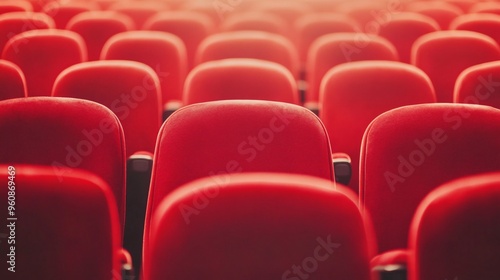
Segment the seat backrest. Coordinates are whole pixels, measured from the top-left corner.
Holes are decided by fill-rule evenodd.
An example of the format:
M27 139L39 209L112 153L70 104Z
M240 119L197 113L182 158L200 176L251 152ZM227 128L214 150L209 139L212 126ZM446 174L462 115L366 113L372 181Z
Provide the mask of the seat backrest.
M411 62L415 65L423 70L429 76L433 83L435 89L438 102L452 102L453 98L453 88L458 75L465 69L471 66L482 63L500 59L500 47L493 39L485 35L471 31L453 30L447 31L438 31L421 36L413 45Z
M299 104L298 95L297 84L291 73L283 66L276 63L255 59L240 59L236 58L213 61L200 64L191 71L186 80L183 102L184 105L202 102L233 99L252 99L278 101L291 103L295 104Z
M103 106L89 101L66 98L44 97L33 97L31 98L13 99L0 102L0 134L6 137L0 137L0 162L4 164L26 164L45 165L50 167L53 173L61 178L67 174L71 175L76 168L91 172L102 178L111 188L116 200L121 220L123 225L125 209L125 152L123 131L117 117L109 110Z
M146 21L157 13L168 10L169 8L168 2L164 1L146 1L136 2L130 1L126 2L122 1L118 1L107 9L114 11L124 14L130 17L134 22L137 29L141 29Z
M480 2L475 4L474 4L471 8L469 12L472 14L477 13L483 13L496 14L500 15L500 3L496 2Z
M130 60L143 63L151 67L156 73L159 79L162 93L161 104L163 105L170 101L181 100L184 81L187 73L187 58L186 49L182 40L176 36L165 32L151 31L130 31L114 35L107 41L102 50L101 55L101 59L106 60Z
M53 1L48 3L43 7L42 11L53 19L55 23L55 27L59 29L65 29L67 25L71 18L81 13L86 12L98 10L100 9L99 5L94 1L82 2L84 1L75 2L71 2Z
M78 64L68 68L60 74L54 84L52 95L58 97L70 97L90 100L102 104L115 113L123 126L126 141L126 157L140 151L154 152L154 148L158 131L161 124L161 91L158 79L154 71L148 66L138 62L130 61L96 61Z
M381 26L378 35L387 39L396 47L401 62L410 63L412 45L419 37L425 34L440 30L438 23L433 19L427 16L416 13L400 13L393 16L391 20L384 25Z
M11 0L7 1L1 1L0 4L0 14L10 13L15 12L31 12L33 11L33 7L30 1L21 0L17 0L13 1L14 0Z
M491 106L500 109L500 90L498 81L500 81L500 63L497 61L484 63L469 67L462 72L457 79L454 90L453 102L458 103L478 104Z
M336 34L330 34L322 36L315 40L309 49L306 68L308 87L306 96L308 101L317 102L319 97L320 84L325 74L333 67L340 64L348 62L366 60L379 60L398 61L397 49L387 40L381 37L374 35L367 35L363 33L338 33Z
M188 58L188 70L191 70L194 66L195 54L200 42L215 31L215 25L212 21L211 18L201 13L185 11L176 11L174 12L165 12L159 13L153 16L147 21L145 23L143 29L147 30L160 31L171 33L181 38L185 45Z
M10 239L2 239L1 247L6 256L0 267L0 278L18 280L31 278L36 271L38 279L46 280L53 279L73 279L77 280L92 279L108 280L113 279L120 279L120 262L118 253L121 247L119 219L114 198L109 186L100 178L92 173L79 170L60 176L56 175L51 167L14 164L10 165L0 165L1 182L0 197L5 208L0 215L6 226L2 231L8 234Z
M429 17L434 19L439 25L441 30L447 30L451 22L457 17L464 13L460 8L446 1L418 1L414 2L411 2L406 5L406 10L410 12L415 12Z
M384 1L377 1L361 0L359 1L344 1L338 5L335 9L340 13L348 16L353 19L357 21L360 26L364 28L363 31L371 33L376 33L376 29L380 27L380 25L385 23L387 19L390 19L391 14L395 12L393 9L397 11L398 5L394 5L394 9L391 4Z
M267 32L272 33L278 34L290 38L291 36L291 32L290 28L285 20L276 15L268 13L260 12L246 12L244 13L230 14L221 24L218 29L223 32L246 31L250 30Z
M329 134L333 152L347 153L351 157L352 175L349 186L358 193L359 165L360 148L364 132L372 120L381 114L391 109L407 105L423 103L431 103L437 101L431 81L424 72L414 66L399 62L387 61L359 61L343 64L332 68L324 77L320 93L320 116Z
M134 22L126 15L112 11L92 11L78 14L69 21L65 29L78 33L85 41L88 51L88 60L99 60L100 55L102 48L107 40L114 35L123 32L133 30L135 26Z
M0 50L3 50L8 41L13 37L23 32L31 30L44 29L50 29L55 27L54 21L48 16L42 13L24 12L13 12L9 13L0 15Z
M19 98L27 96L26 89L26 81L24 75L17 65L5 60L0 60L0 101L13 98Z
M465 30L478 32L488 36L492 38L500 45L500 15L492 14L486 14L478 13L476 14L468 14L459 16L452 21L450 25L450 29L457 30Z
M369 211L373 219L381 252L401 248L406 248L408 232L413 213L421 201L431 190L450 180L469 175L500 170L500 110L485 105L445 104L424 104L408 106L392 110L381 115L372 122L365 133L361 150L360 167L360 193L361 207Z
M370 280L369 261L373 253L373 241L370 237L369 222L364 220L351 193L344 193L342 188L335 189L331 181L302 175L283 174L251 173L206 178L187 184L163 200L155 213L144 249L144 280L166 279L239 279L243 280L258 279L295 279L313 277L320 280L333 279L353 279ZM196 203L203 200L203 205Z
M298 77L299 69L299 60L297 51L293 43L281 35L258 31L238 31L215 34L208 37L201 43L197 51L195 60L197 64L209 61L231 58L249 58L260 59L278 63L284 66L296 77Z
M419 206L413 220L409 239L410 249L413 253L409 263L409 279L415 280L420 279L498 279L500 275L498 264L500 260L500 245L498 238L500 231L500 173L496 172L462 178L445 184L428 195Z
M87 53L84 41L79 35L73 32L64 30L32 30L16 35L7 42L2 54L2 59L8 60L19 66L26 78L27 90L28 96L49 96L54 82L57 76L61 71L70 66L87 60Z

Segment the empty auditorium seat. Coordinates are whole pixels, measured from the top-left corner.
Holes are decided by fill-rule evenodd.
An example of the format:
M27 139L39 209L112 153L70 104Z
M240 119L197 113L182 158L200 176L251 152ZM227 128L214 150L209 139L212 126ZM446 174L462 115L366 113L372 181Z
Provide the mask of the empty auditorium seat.
M30 1L17 0L13 1L14 0L10 0L8 1L1 1L0 4L0 14L2 14L14 12L31 12L33 11L33 7Z
M8 61L4 60L0 60L0 101L13 98L19 98L27 96L26 89L26 81L24 75L19 67L12 63Z
M49 96L54 81L59 73L66 68L74 64L87 60L87 53L84 41L79 35L73 32L64 30L32 30L16 35L7 42L2 54L2 59L8 60L18 65L26 77L27 91L28 96Z
M76 169L69 173L58 176L50 166L46 167L16 164L9 165L0 165L1 182L0 197L5 207L0 216L4 224L2 229L11 239L1 238L2 250L6 256L1 264L0 277L4 279L32 279L36 273L36 279L73 279L77 280L92 279L108 280L113 279L121 279L120 262L120 254L121 242L119 220L113 195L105 181L91 173ZM47 155L48 160L53 159L52 155Z
M411 59L411 49L414 42L421 36L441 29L438 24L433 18L416 13L400 13L393 16L391 20L381 27L378 35L387 39L396 47L401 62L410 63Z
M89 60L99 60L100 54L103 46L110 37L121 32L129 31L135 28L133 21L128 16L112 11L92 11L78 14L68 22L66 29L73 31L81 35L85 41L88 51L88 56Z
M457 17L450 25L450 29L459 30L466 30L473 31L487 35L495 40L500 45L500 15L490 14L484 14L478 13L476 14L468 14Z
M277 101L299 104L298 94L296 82L290 72L283 66L276 63L254 59L226 59L203 63L194 68L187 77L183 100L184 105L209 101L235 99L253 99Z
M412 217L420 202L429 192L445 182L464 176L500 170L500 133L500 110L488 106L455 104L420 104L395 109L378 116L366 130L361 147L360 182L360 198L362 210L368 210L374 222L380 253L389 250L407 248L408 232Z
M106 60L129 60L141 62L151 67L156 73L159 79L161 87L161 105L166 106L169 102L182 100L182 91L185 78L187 71L187 58L186 49L182 40L176 36L165 32L151 31L130 31L115 35L108 40L104 46L101 55L101 59Z
M438 31L421 36L414 44L412 50L412 63L426 72L432 80L435 89L438 102L452 102L453 98L453 88L457 77L464 69L473 65L500 59L500 48L496 42L490 37L476 32L457 30L452 30L448 31Z
M121 225L124 225L125 201L125 151L123 133L120 123L114 114L102 105L89 101L66 98L42 97L9 99L0 103L0 134L6 137L0 137L0 163L14 165L23 164L32 164L48 166L53 174L60 179L73 175L76 169L82 169L93 173L102 178L110 187L117 202Z
M129 1L120 1L107 8L110 10L115 11L128 16L133 20L137 29L141 29L144 24L150 17L154 16L157 12L165 11L169 9L169 7L167 3L163 1L143 1L139 2Z
M303 279L351 279L370 280L369 261L374 249L370 221L362 217L357 206L354 195L324 179L288 174L251 173L247 174L222 175L206 178L187 184L160 201L151 221L151 230L145 232L144 280L167 279L239 279L243 280L258 279Z
M323 78L325 73L333 67L339 64L353 61L368 60L379 60L398 61L397 49L387 40L378 36L361 33L339 33L337 34L331 34L322 36L313 42L309 50L307 61L307 68L306 68L308 87L306 99L309 102L308 107L318 107L311 103L317 103L319 98L320 83Z
M436 98L431 81L424 72L413 66L401 62L385 61L361 61L342 64L333 68L325 74L320 91L320 116L329 134L333 152L341 152L346 153L350 156L353 170L350 186L354 191L358 193L359 161L361 142L364 132L372 120L382 113L391 109L406 105L435 102Z
M100 8L98 4L94 2L85 2L81 1L77 2L68 2L54 1L50 2L44 6L42 11L46 14L50 16L55 22L55 27L59 29L65 29L69 21L75 16L81 13L90 11L99 10Z
M214 32L215 32L215 26L210 17L197 12L179 11L173 12L163 12L151 17L144 25L143 29L148 30L161 31L171 33L182 39L186 47L188 59L188 70L191 70L194 66L194 60L196 51L201 41L206 37Z
M285 66L297 79L299 71L298 53L294 45L284 37L279 35L266 32L256 31L238 31L215 34L208 37L200 44L195 59L197 64L209 61L230 58L249 58L260 59L275 62Z
M498 264L500 260L500 244L497 239L500 234L500 227L498 222L500 218L500 174L497 172L458 179L443 185L429 194L419 206L413 220L409 239L411 255L409 266L409 279L415 280L422 279L498 279L500 275Z
M50 29L55 27L54 21L50 17L46 15L41 13L25 12L12 12L0 15L0 50L3 50L8 40L16 35L26 31L32 30L43 29Z
M487 13L496 14L500 15L500 3L496 2L481 2L474 4L469 11L471 14L476 13Z
M500 83L500 63L496 61L476 65L465 69L458 77L455 85L453 101L457 103L462 103L488 105L500 109L500 92L499 87Z
M301 17L295 22L294 27L297 33L297 46L302 65L306 63L307 55L310 46L314 41L316 39L323 35L342 32L355 32L361 30L356 21L342 14L328 13L311 13Z
M440 29L444 30L448 29L451 22L457 17L464 13L461 9L454 5L450 3L446 3L445 1L417 1L413 3L411 2L406 5L406 10L410 12L416 12L425 15L434 19L440 25Z
M279 16L268 13L260 12L247 12L245 13L240 13L228 15L226 19L223 21L219 27L220 31L225 32L252 30L257 31L261 31L273 33L281 35L287 37L291 37L291 31L289 25L287 25L286 21L279 17Z

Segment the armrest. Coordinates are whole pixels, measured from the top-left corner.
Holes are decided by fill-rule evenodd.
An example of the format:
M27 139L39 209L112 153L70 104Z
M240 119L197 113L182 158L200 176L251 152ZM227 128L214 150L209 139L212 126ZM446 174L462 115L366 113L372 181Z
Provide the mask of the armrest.
M371 262L371 267L372 271L378 274L380 280L407 280L407 266L409 255L409 251L401 249L399 250L394 250L383 253L373 258Z
M163 110L162 118L163 120L164 121L175 111L183 106L183 103L180 101L176 100L174 101L170 101L165 104Z
M346 186L348 185L351 179L352 175L352 169L350 156L344 153L333 153L332 156L332 160L334 169L335 181L342 184Z
M319 116L319 103L317 102L306 102L304 105L304 107L310 110L314 113Z
M135 279L135 275L132 262L132 258L130 254L127 250L123 249L119 250L119 254L121 265L121 279L124 280L133 280Z

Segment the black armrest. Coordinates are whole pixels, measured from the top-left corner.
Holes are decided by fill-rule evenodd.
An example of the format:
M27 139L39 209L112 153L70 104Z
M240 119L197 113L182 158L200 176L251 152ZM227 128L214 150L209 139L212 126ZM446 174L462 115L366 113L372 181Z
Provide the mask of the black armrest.
M332 153L332 158L335 176L335 181L346 186L348 185L351 179L352 175L352 169L350 156L344 153L334 153L333 155Z

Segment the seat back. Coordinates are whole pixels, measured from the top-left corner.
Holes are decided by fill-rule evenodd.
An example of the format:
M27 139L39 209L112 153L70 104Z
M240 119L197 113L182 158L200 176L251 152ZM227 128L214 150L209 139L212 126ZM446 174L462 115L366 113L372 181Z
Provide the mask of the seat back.
M5 60L0 60L0 101L6 99L26 97L27 96L26 89L26 81L24 75L17 65Z
M291 279L312 276L316 279L369 279L369 261L373 251L373 241L370 237L369 223L363 220L352 194L342 192L343 188L336 189L330 181L302 175L251 173L201 179L186 185L163 200L155 213L145 246L144 255L144 275L146 280L163 279L243 279ZM204 205L196 204L202 200Z
M411 2L406 5L406 10L410 12L415 12L429 17L434 19L439 25L441 30L448 30L451 22L457 17L464 13L460 8L446 1L418 1L411 3Z
M31 12L33 11L33 7L30 1L20 0L12 1L8 0L10 1L4 1L0 2L0 14L10 13L15 12Z
M233 99L252 99L278 101L299 104L298 97L297 84L292 75L285 67L276 63L254 59L225 59L200 64L191 71L186 80L186 84L183 101L185 105L202 102Z
M6 14L0 14L0 50L3 50L8 41L13 37L23 32L31 30L44 29L50 29L55 27L54 21L48 16L42 13L24 12L11 12ZM24 42L20 42L21 44Z
M480 2L475 4L471 7L471 8L469 12L472 14L475 13L483 13L496 14L500 15L500 3L494 2Z
M465 69L471 66L482 63L500 59L500 48L494 40L487 36L479 33L468 31L450 30L452 31L438 31L424 35L418 39L413 46L411 63L425 71L432 81L435 89L438 102L452 102L453 98L453 88L458 75Z
M164 1L155 1L127 2L119 1L112 5L107 9L115 11L128 16L133 20L137 29L141 29L146 21L157 13L163 11L165 11L169 9L168 3Z
M123 126L126 142L126 157L140 151L154 152L154 148L158 131L161 124L161 92L158 79L154 71L144 64L131 61L95 61L78 64L68 68L60 74L55 82L52 95L58 97L70 97L90 100L104 105L114 112Z
M457 79L454 90L454 97L453 101L456 103L463 103L487 105L500 109L500 91L498 82L500 79L500 63L496 61L476 65L466 69L461 73Z
M44 6L42 11L53 19L55 23L55 27L59 29L65 29L67 25L71 18L79 14L84 12L95 11L100 9L99 5L94 1L85 2L81 1L77 2L67 2L53 1L48 3Z
M260 12L246 12L244 13L240 13L228 15L227 18L223 21L219 27L219 30L223 32L246 31L252 30L256 31L260 31L278 34L286 37L290 37L291 32L290 28L285 20L276 15L268 13Z
M307 100L311 102L318 102L319 96L320 84L325 74L333 67L339 64L348 62L364 60L379 60L398 61L398 56L397 51L393 45L387 40L381 37L373 35L367 35L363 33L340 33L336 34L331 34L322 36L313 42L309 50L307 61L307 79L308 83Z
M26 78L27 90L28 96L49 96L54 82L58 74L66 68L70 66L87 60L87 54L84 41L79 35L73 32L64 30L32 30L16 35L7 42L2 54L2 59L8 60L19 66Z
M159 79L161 88L161 104L164 105L170 101L182 99L182 91L187 69L187 58L186 49L181 39L174 35L163 32L153 31L130 31L114 35L107 41L102 50L101 59L106 60L130 60L143 63L151 67L156 73Z
M476 14L468 14L460 16L454 19L450 25L450 29L457 30L465 30L478 32L488 36L492 38L500 45L500 15L490 14L484 14L478 13Z
M500 174L496 172L462 178L445 184L428 195L420 205L413 220L409 239L410 247L413 253L409 263L409 279L498 279L500 275L498 264L500 260L498 236L500 236L500 226L498 222L500 218Z
M446 182L463 176L500 170L500 111L491 107L476 105L452 104L421 104L394 109L379 116L370 125L365 133L361 150L360 177L360 193L361 207L369 211L373 219L381 251L407 247L408 231L413 214L421 200L433 189Z
M320 116L329 134L333 152L347 153L351 157L352 175L349 186L358 193L359 166L360 148L363 135L370 122L379 115L391 109L407 105L423 103L431 103L436 101L435 93L430 80L424 72L413 66L401 62L385 61L360 61L342 64L333 68L324 76L320 94Z
M2 239L0 246L7 256L0 266L0 278L5 279L29 279L33 277L33 273L37 273L37 279L47 280L52 279L98 279L103 280L120 279L120 261L118 255L121 246L118 214L115 201L109 186L100 178L89 172L75 170L62 176L56 175L51 167L46 167L15 164L11 166L0 165L1 182L0 197L4 203L5 209L0 216L7 226L1 232L7 232L10 239ZM7 200L12 208L7 212Z
M0 137L0 162L4 164L29 164L49 166L53 173L60 178L72 174L76 168L91 172L102 178L111 188L116 200L121 221L123 226L125 207L125 152L122 128L116 116L109 110L103 106L89 101L65 98L43 97L33 97L31 98L13 99L0 102L0 134L6 137Z

